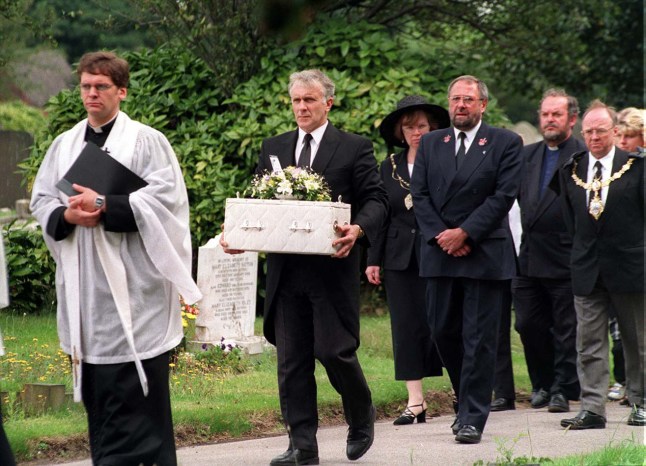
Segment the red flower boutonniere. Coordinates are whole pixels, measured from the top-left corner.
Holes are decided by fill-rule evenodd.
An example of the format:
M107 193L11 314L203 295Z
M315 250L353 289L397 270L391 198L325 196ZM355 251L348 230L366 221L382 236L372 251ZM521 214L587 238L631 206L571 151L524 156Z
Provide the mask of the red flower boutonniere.
M479 146L483 146L486 145L487 141L487 139L485 138L480 138L478 142Z
M443 140L445 142L443 143L447 143L451 140L451 136L450 135L446 135Z

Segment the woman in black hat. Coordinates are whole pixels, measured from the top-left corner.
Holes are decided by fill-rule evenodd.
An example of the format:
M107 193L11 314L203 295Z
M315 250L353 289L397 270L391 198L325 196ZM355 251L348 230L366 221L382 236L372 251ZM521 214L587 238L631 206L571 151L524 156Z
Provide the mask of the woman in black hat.
M384 118L379 131L391 150L394 145L404 150L385 158L380 167L380 174L389 196L390 208L390 218L381 235L368 250L366 274L369 282L375 285L381 284L380 265L383 269L387 300L390 311L396 380L405 380L408 392L407 408L393 423L399 425L425 422L427 406L423 396L422 377L442 375L442 364L432 339L426 317L425 282L419 275L419 264L420 235L415 218L410 188L410 180L416 153L422 135L430 131L450 126L449 114L443 107L430 104L420 96L407 96L397 104L397 109Z

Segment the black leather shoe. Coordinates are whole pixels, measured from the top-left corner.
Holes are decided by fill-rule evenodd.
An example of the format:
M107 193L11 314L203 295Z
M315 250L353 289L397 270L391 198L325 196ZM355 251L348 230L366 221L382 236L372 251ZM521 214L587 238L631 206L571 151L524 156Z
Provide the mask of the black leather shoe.
M458 417L456 415L456 417L452 425L451 426L452 431L454 435L457 435L461 428L462 428L462 424L460 422Z
M572 430L597 429L603 429L606 425L606 419L602 416L583 409L575 418L561 419L560 425L565 428Z
M549 405L550 399L550 393L543 389L536 392L532 392L531 399L531 404L532 408L537 409L543 408Z
M627 424L631 426L646 426L646 411L642 405L642 407L635 405L633 405L631 412L628 418Z
M548 412L555 413L562 413L570 411L569 404L568 400L560 393L555 393L551 398L548 407Z
M370 411L370 421L366 424L354 427L350 426L348 430L346 455L349 460L356 460L363 456L369 449L372 445L374 440L374 424L376 417L376 410L374 406L371 406Z
M271 460L270 465L273 466L300 465L319 465L318 451L314 451L298 449L288 449L287 451Z
M460 429L455 438L455 440L461 443L476 444L481 441L482 433L480 430L473 426L469 425L465 425Z
M515 403L513 399L505 398L496 398L496 399L492 401L490 408L491 411L498 411L515 410Z

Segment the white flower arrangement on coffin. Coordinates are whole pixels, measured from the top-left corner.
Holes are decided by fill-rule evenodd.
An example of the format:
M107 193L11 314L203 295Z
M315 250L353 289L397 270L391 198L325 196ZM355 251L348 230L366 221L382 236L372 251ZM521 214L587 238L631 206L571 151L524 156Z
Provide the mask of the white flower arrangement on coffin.
M289 166L278 172L267 172L255 176L252 180L250 191L251 197L258 199L284 199L314 201L331 201L331 196L330 189L323 176L308 169Z

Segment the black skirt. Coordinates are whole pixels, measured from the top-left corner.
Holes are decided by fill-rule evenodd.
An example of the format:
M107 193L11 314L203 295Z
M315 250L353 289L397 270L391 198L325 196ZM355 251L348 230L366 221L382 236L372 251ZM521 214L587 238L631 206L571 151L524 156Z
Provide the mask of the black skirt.
M103 466L153 466L177 466L171 411L169 387L169 352L142 362L149 384L149 395L144 397L134 362L96 365L83 362L82 372L82 395L88 418L90 446L93 464Z
M413 253L411 262L406 270L400 271L384 270L384 281L391 322L395 372L395 380L417 380L430 376L442 376L442 363L431 335L427 317L426 294L426 279L419 277L419 270L417 262Z

